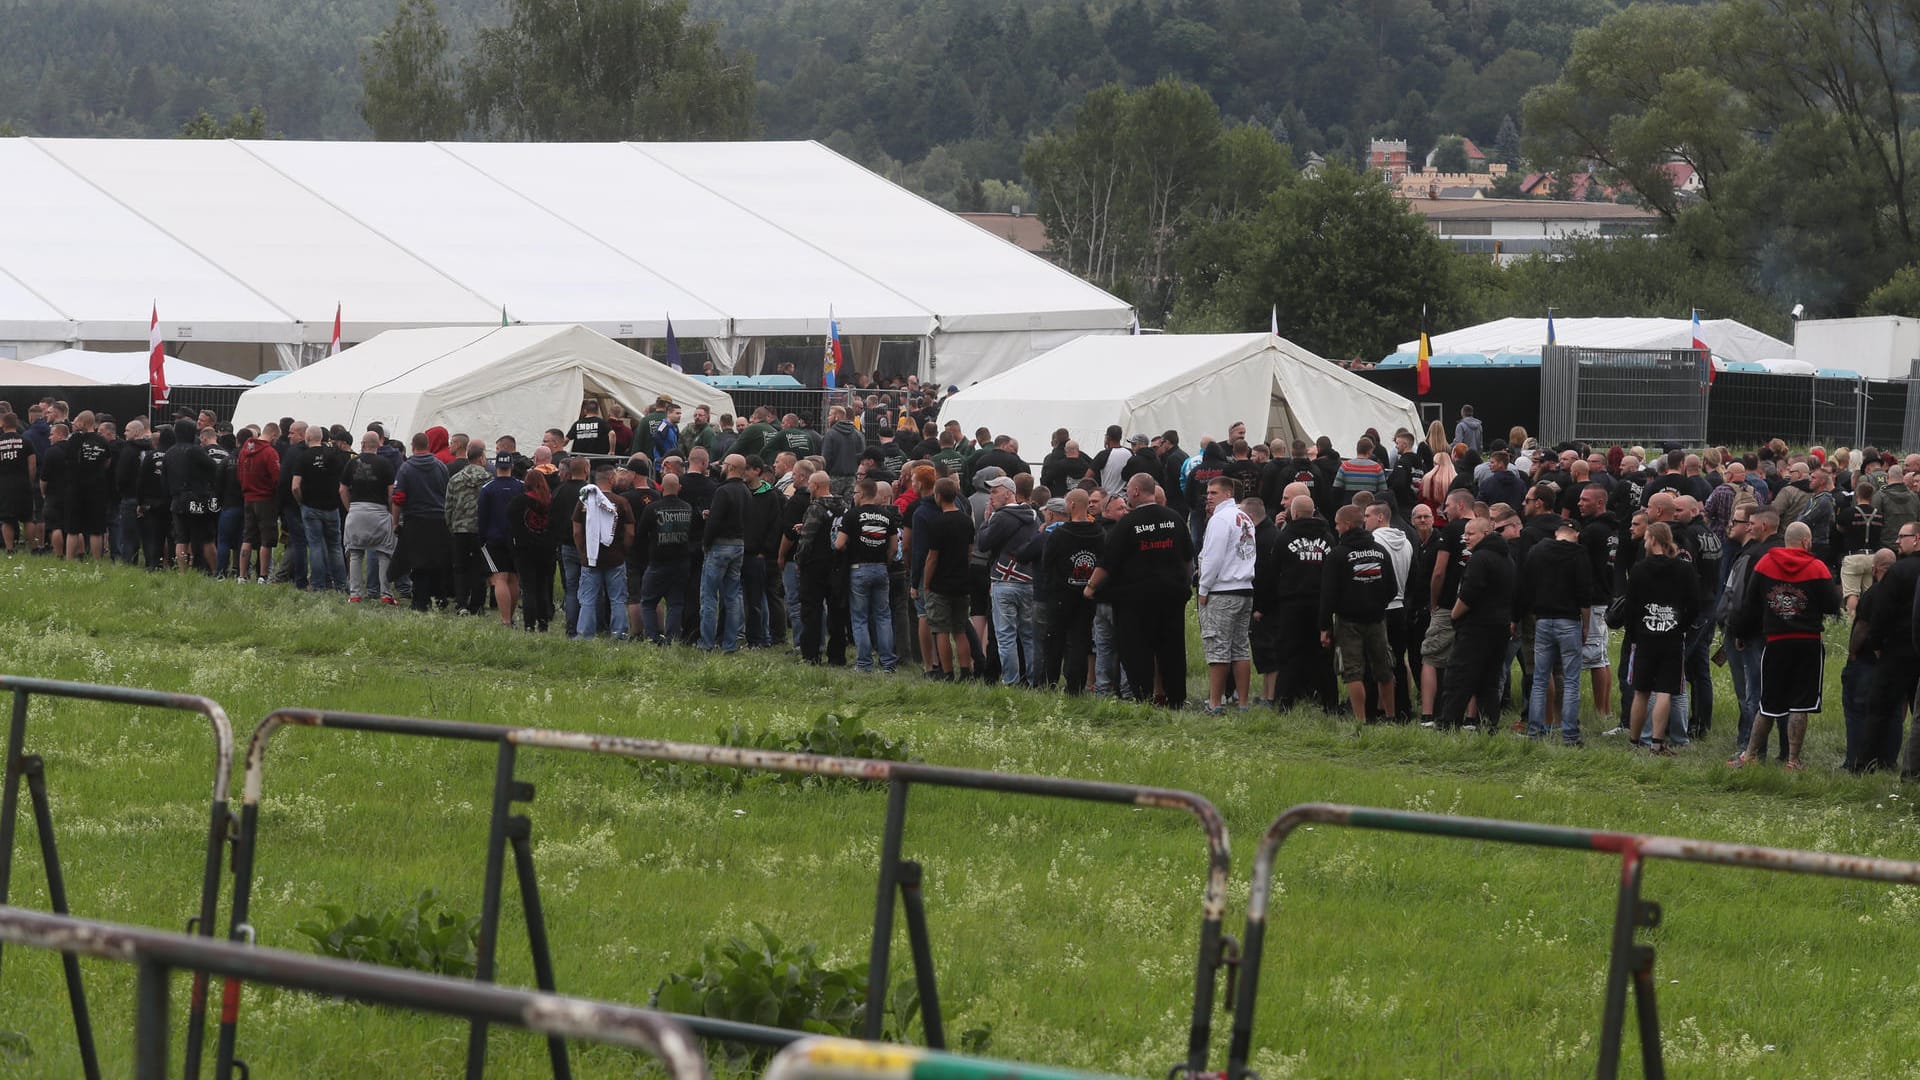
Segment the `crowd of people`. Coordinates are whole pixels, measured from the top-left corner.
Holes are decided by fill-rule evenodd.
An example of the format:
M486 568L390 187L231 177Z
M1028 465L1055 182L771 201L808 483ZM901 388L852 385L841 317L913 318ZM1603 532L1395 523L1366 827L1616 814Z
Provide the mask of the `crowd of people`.
M150 429L44 400L20 416L0 402L0 533L8 549L121 562L481 617L535 631L732 651L784 647L815 663L886 672L917 665L924 676L1112 695L1178 708L1187 703L1189 601L1197 607L1208 713L1306 704L1372 721L1494 732L1510 708L1517 735L1584 744L1583 683L1596 727L1652 754L1670 755L1712 729L1714 664L1730 668L1736 767L1766 760L1773 738L1787 769L1800 768L1811 718L1823 711L1826 621L1846 618L1844 768L1916 774L1920 726L1903 741L1916 678L1916 583L1920 583L1920 456L1770 443L1738 456L1725 449L1544 446L1520 428L1492 438L1469 406L1453 429L1368 431L1352 444L1251 439L1239 423L1186 449L1177 430L1141 435L1110 426L1091 450L1060 429L1035 465L1012 437L937 422L933 396L903 385L899 394L849 394L814 427L795 413L713 417L662 398L637 417L596 398L524 455L514 439L428 429L402 442L375 424L363 433L295 418L234 431L208 411Z

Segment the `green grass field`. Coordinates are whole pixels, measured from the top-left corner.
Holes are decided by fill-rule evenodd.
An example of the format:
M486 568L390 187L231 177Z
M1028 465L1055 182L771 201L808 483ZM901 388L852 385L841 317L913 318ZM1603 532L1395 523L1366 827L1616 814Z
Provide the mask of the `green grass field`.
M1368 728L1303 714L1214 719L1083 699L809 669L779 654L722 658L532 636L476 621L366 608L280 590L19 559L0 562L0 672L205 693L229 709L240 742L272 707L310 706L707 741L725 724L798 729L826 710L848 708L928 762L1191 788L1217 802L1236 841L1228 930L1238 934L1257 835L1289 804L1325 800L1912 858L1920 856L1913 792L1839 772L1838 664L1801 773L1724 769L1734 729L1725 688L1715 733L1676 760L1653 760L1596 737L1584 752L1515 739ZM1610 857L1323 829L1300 834L1281 855L1254 1059L1265 1076L1574 1076L1592 1071L1617 862ZM921 788L914 796L904 850L927 865L929 912L950 1032L991 1023L993 1055L1156 1078L1183 1056L1204 862L1200 831L1182 814ZM658 781L620 759L527 750L521 772L539 787L530 811L561 990L634 1003L711 941L760 921L788 939L817 940L837 963L864 962L885 796L878 791L759 785L733 793ZM1920 890L1655 862L1645 892L1666 907L1657 971L1670 1069L1680 1076L1878 1077L1920 1075ZM293 927L322 903L381 908L437 886L456 908L477 913L492 764L490 747L293 729L277 736L267 772L252 920L264 945L307 949ZM203 721L174 714L44 702L35 705L29 747L45 756L73 909L83 915L178 929L194 908L212 751ZM240 1048L259 1077L453 1076L461 1070L466 1030L456 1022L250 988ZM5 1075L77 1074L56 955L7 949L0 1026L24 1034L32 1052L0 1061ZM106 1074L129 1074L132 969L86 963ZM545 1048L530 1035L497 1030L489 1054L497 1076L541 1075ZM44 908L44 884L29 823L16 856L15 902ZM524 935L510 918L501 943L502 982L532 985ZM621 1050L578 1048L581 1076L631 1075L637 1058ZM1219 1014L1214 1062L1223 1065L1228 1016Z

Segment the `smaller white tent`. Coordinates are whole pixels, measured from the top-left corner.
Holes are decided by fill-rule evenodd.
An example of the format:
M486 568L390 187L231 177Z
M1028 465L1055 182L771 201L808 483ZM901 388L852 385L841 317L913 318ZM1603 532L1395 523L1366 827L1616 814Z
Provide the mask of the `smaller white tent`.
M1556 345L1614 349L1683 349L1692 347L1693 327L1690 319L1647 317L1556 318L1552 320ZM1539 355L1547 336L1548 319L1513 317L1431 336L1434 354L1478 353L1491 357L1510 355ZM1703 319L1699 335L1714 357L1724 362L1752 362L1795 355L1793 345L1731 319ZM1417 340L1401 344L1399 352L1410 355L1417 351Z
M620 403L637 417L663 393L688 411L704 403L716 414L733 410L730 396L584 326L453 327L393 330L242 394L235 408L234 425L259 424L284 416L341 425L356 433L378 420L399 440L436 425L490 440L511 434L527 454L547 428L565 428L578 416L581 399L589 393Z
M17 387L50 388L72 386L99 385L98 381L84 376L78 376L66 371L42 366L33 363L0 358L0 387ZM25 405L20 408L25 412Z
M1064 426L1087 454L1097 453L1107 426L1119 423L1127 436L1177 430L1187 451L1196 451L1201 435L1223 436L1234 421L1246 421L1253 437L1312 440L1324 434L1344 451L1371 426L1389 437L1397 427L1419 428L1414 404L1273 334L1087 336L1055 349L1009 371L966 388L943 405L940 421L957 420L969 435L980 426L1015 437L1028 460L1037 462L1049 449L1051 432Z
M65 349L32 357L33 364L79 376L93 383L108 385L147 385L149 376L149 352L106 352L75 349ZM168 355L165 360L165 375L169 386L190 387L249 386L248 380Z

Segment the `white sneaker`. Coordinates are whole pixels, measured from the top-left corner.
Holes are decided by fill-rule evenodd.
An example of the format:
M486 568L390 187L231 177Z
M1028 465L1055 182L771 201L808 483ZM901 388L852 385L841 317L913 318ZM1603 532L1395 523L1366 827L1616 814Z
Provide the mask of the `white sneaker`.
M1624 727L1617 726L1602 732L1602 737L1618 737L1627 734L1627 729Z

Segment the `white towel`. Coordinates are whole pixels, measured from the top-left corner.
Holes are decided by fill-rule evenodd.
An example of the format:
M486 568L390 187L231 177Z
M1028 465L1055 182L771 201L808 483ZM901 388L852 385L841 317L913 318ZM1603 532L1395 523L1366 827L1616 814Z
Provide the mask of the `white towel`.
M586 557L587 565L597 567L600 547L612 544L619 516L611 499L596 486L589 484L581 489L580 497L585 509L584 538L587 546Z

